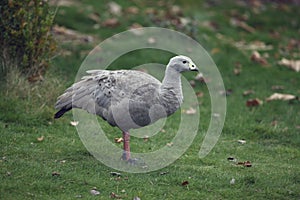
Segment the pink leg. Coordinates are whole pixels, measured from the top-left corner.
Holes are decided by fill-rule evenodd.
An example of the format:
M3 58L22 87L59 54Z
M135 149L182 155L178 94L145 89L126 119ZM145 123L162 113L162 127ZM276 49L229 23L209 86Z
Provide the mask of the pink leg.
M123 146L124 150L122 159L128 161L130 160L130 143L129 145L130 139L130 133L128 132L123 132Z

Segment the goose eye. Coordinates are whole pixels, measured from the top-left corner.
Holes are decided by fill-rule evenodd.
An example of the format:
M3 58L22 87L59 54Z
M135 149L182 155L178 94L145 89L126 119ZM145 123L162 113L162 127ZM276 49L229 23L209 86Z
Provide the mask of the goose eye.
M188 62L184 60L184 61L181 62L184 64L186 64Z

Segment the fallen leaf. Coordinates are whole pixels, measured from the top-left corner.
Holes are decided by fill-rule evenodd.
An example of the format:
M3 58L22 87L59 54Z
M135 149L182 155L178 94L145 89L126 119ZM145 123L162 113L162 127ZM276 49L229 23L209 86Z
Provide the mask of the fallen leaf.
M246 167L251 167L252 165L250 161L245 161L243 165Z
M236 159L233 157L228 157L227 160L232 162L236 162Z
M252 54L250 58L251 60L264 66L267 66L268 64L267 60L263 57L262 57L258 51L254 51L253 53L252 51Z
M153 37L149 37L147 41L149 45L150 44L155 44L156 43L156 39Z
M120 138L116 138L114 139L115 143L119 143L123 142L123 138L121 136Z
M149 7L145 9L145 14L149 15L153 15L157 13L157 10L153 8Z
M173 146L173 142L172 142L165 144L169 147L172 147Z
M195 111L197 110L191 107L183 113L185 113L185 114L189 115L196 114L197 111Z
M247 90L243 92L243 96L248 96L255 93L253 90Z
M209 83L210 81L210 79L209 78L205 78L203 74L202 73L198 73L195 77L194 79L203 83Z
M148 137L147 135L143 137L144 142L147 142L149 139L149 135Z
M220 52L220 49L218 48L214 48L211 50L211 54L215 54Z
M270 88L273 90L284 90L284 86L280 85L274 85Z
M236 75L240 75L242 71L241 68L234 68L233 73Z
M90 190L90 194L95 195L93 196L100 195L100 192L95 189L91 189L93 190Z
M191 87L195 87L196 86L196 82L194 80L190 80L189 82L191 86Z
M230 24L233 26L239 27L251 33L254 33L255 32L255 28L252 27L245 22L233 17L233 18L230 19Z
M287 94L275 93L270 96L271 97L266 98L266 101L279 100L287 101L289 100L293 100L297 98L296 96L289 94Z
M297 72L299 72L300 70L300 60L289 60L285 58L283 58L277 63L280 65L286 66L287 67Z
M166 171L164 172L160 172L160 175L165 175L169 173L170 172Z
M273 46L271 45L266 45L264 42L260 41L256 41L258 40L248 43L246 43L246 42L242 40L243 41L234 42L234 46L238 48L239 49L245 50L260 51L258 50L263 51L272 50L273 48Z
M109 173L113 176L118 176L118 177L122 176L121 173L115 172L111 172Z
M235 184L235 179L233 177L230 181L231 186L232 185Z
M251 167L252 165L250 161L247 161L243 162L238 162L237 165L240 165L246 167Z
M78 32L74 30L70 29L68 29L62 26L54 25L51 31L52 33L59 41L66 42L72 41L73 43L75 42L79 43L86 42L92 42L96 39L95 38L89 35L85 35Z
M171 16L182 16L182 12L181 7L177 5L173 5L173 7L172 5L168 11Z
M122 199L122 197L121 196L116 194L113 192L111 192L110 197L111 198L118 199Z
M213 113L212 116L216 118L219 118L221 115L218 113Z
M42 142L44 140L44 136L40 136L42 137L38 137L37 140L37 141Z
M204 93L201 91L197 92L196 91L196 96L200 98L204 96Z
M75 126L77 126L79 123L79 121L72 121L71 120L70 125Z
M131 6L125 9L126 14L127 13L130 14L135 15L139 13L139 9L138 8L134 6Z
M56 177L60 176L60 173L56 171L54 171L53 173L52 171L52 176Z
M122 14L122 7L120 5L113 1L112 1L107 4L109 12L114 15L119 16Z
M98 13L92 13L88 15L88 18L94 21L95 22L100 24L101 20L100 21L100 17Z
M246 106L251 107L258 106L263 104L263 101L257 98L253 99L251 99L247 100L246 105Z
M180 184L183 186L186 186L190 183L188 181L184 181Z
M107 27L112 27L110 28L116 27L120 24L118 19L116 18L108 18L110 19L105 19L107 20L103 21L102 26Z
M246 144L246 140L238 140L238 143L242 144Z
M134 35L139 36L143 34L144 32L144 30L139 28L142 28L142 25L138 24L139 23L136 23L132 24L129 28L129 29Z

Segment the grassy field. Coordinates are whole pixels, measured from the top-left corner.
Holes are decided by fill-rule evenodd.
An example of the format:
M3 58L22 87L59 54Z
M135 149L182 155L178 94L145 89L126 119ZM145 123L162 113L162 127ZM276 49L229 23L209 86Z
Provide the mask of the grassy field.
M122 13L111 14L107 8L108 1L99 1L85 0L59 6L54 24L78 31L74 37L65 37L65 28L62 34L57 36L59 41L59 51L43 81L39 83L29 83L16 73L9 74L1 84L0 109L0 199L133 199L138 196L141 200L156 199L300 199L300 99L265 101L275 92L300 96L300 74L277 63L283 58L294 60L300 60L300 20L299 6L291 4L264 4L259 1L249 5L241 1L209 1L210 3L177 0L171 3L135 1L116 1L122 8ZM210 119L210 99L205 83L196 80L194 89L197 93L202 92L204 96L198 97L201 117L198 133L191 146L185 154L168 167L153 172L137 174L122 172L120 178L111 174L115 170L106 166L94 158L83 145L75 128L69 124L73 120L71 112L58 120L53 120L55 99L73 82L82 61L95 44L115 34L134 26L158 26L178 30L192 37L204 46L214 60L222 75L227 92L227 116L222 134L217 144L208 156L201 160L197 155ZM110 68L129 68L143 63L154 62L166 63L170 56L169 53L150 50L142 50L127 54L112 64ZM147 141L137 138L132 139L132 148L144 152L158 148L168 143L177 124L175 120L169 122L164 135L159 134ZM118 129L103 125L111 133L108 138L122 137ZM183 26L173 14L179 11L173 4L179 5L183 20L189 21ZM247 106L246 101L256 98L262 100L263 104L255 106ZM238 162L251 161L252 167L246 167ZM262 57L253 57L253 51L258 51ZM94 189L101 193L95 196L89 192ZM245 144L238 143L241 139L246 140ZM193 79L193 75L186 75L189 80ZM228 158L236 159L231 162ZM89 42L89 37L94 39Z

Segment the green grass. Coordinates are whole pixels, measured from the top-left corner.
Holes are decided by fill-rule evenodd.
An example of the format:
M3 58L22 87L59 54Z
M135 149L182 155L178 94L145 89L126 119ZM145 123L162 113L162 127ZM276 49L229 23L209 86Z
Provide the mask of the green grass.
M256 12L257 8L229 3L223 4L216 1L215 5L191 1L175 1L183 7L184 16L193 18L198 24L191 28L198 30L192 36L210 52L220 71L227 89L232 89L233 93L227 97L227 117L222 134L217 144L207 157L200 159L198 153L210 119L209 95L205 84L197 82L195 91L204 91L204 97L199 98L201 117L198 134L187 152L170 166L154 172L135 174L123 172L120 178L112 176L110 172L115 171L95 159L84 147L74 127L68 124L72 119L71 112L58 120L51 118L55 112L53 106L57 96L73 82L77 71L84 58L86 50L93 48L91 44L76 45L71 43L62 45L61 49L70 51L72 55L56 57L43 82L35 84L28 83L16 74L9 75L10 84L1 83L0 110L0 199L81 199L109 199L112 191L123 199L132 199L137 196L143 199L300 199L300 135L300 101L289 102L281 101L264 102L261 106L253 108L246 107L246 101L251 98L258 98L263 100L275 92L271 88L275 85L282 85L285 89L279 92L300 95L300 74L276 64L283 57L299 59L299 45L293 49L285 50L291 38L299 39L299 19L295 17L300 13L295 5L266 4L264 9ZM134 6L139 7L139 14L122 17L120 27L93 29L94 22L87 16L93 12L99 12L101 20L111 17L105 8L106 3L100 3L96 1L85 0L77 5L60 8L55 23L71 28L83 33L93 35L102 40L126 29L133 23L137 22L144 26L153 26L158 25L143 13L147 6L167 11L167 6L159 6L155 3L146 3L142 1L118 1L123 7ZM112 64L111 68L126 68L149 62L157 62L166 63L170 53L147 51L130 52ZM168 121L165 135L158 134L146 142L142 139L132 138L132 150L143 152L159 148L169 142L177 126L176 115ZM250 60L251 51L237 49L232 43L241 40L248 42L257 40L273 46L273 50L267 51L269 66L263 67ZM257 30L254 34L240 28L230 25L230 19L234 10L240 15L246 14L249 18L246 22ZM106 130L112 133L108 137L112 140L116 137L121 137L120 131L101 122ZM250 160L253 167L238 166L226 159L231 156L242 162ZM201 25L204 20L217 23L219 29L215 31ZM233 70L238 61L243 71L239 76L234 75ZM98 196L92 196L89 191L95 187L102 193ZM275 39L270 36L271 31L280 31L280 38ZM254 94L244 97L243 92L250 89L255 90ZM219 40L217 34L223 34L228 40ZM238 139L244 139L248 142L243 145L238 143ZM184 181L190 182L187 186L181 186ZM235 184L230 184L231 178L235 178ZM219 49L218 53L212 53L214 49ZM44 135L42 142L37 140ZM58 176L51 174L58 171ZM186 77L191 79L192 75Z

